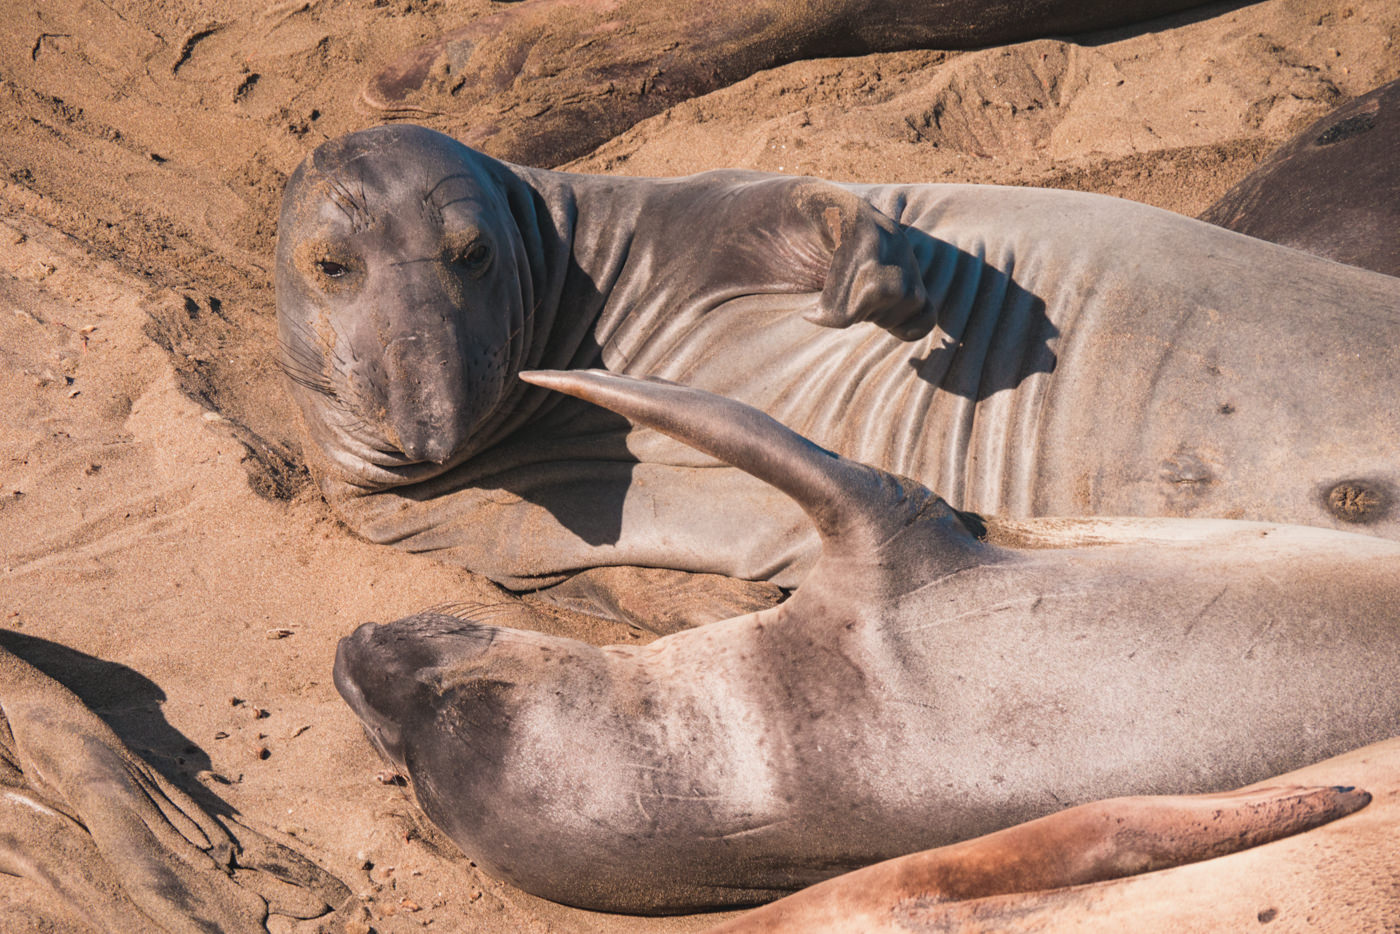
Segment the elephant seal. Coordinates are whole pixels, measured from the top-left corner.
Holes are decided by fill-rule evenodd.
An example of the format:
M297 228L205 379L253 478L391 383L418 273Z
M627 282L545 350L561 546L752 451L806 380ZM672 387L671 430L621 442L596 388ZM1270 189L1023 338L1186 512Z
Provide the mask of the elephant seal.
M604 647L432 613L359 628L338 645L334 681L381 753L410 778L419 806L479 865L533 894L597 910L664 912L754 902L878 860L954 842L1105 796L1192 793L1239 786L1394 734L1400 723L1400 542L1321 529L1211 520L988 520L955 510L922 485L826 451L751 407L675 384L596 372L525 374L528 380L599 403L753 474L797 501L822 538L822 555L806 581L776 608L673 634L645 646Z
M699 5L685 0L533 0L483 17L406 52L370 79L361 96L371 108L397 115L448 114L466 141L499 157L531 165L553 166L583 155L642 120L684 100L733 83L759 71L797 60L921 48L970 48L1099 29L1136 22L1200 5L1202 0L1024 0L1011 9L981 0L928 0L913 4L891 0L825 0L819 4L768 0Z
M43 642L5 631L0 649L0 873L24 877L54 892L99 930L189 934L212 931L247 934L266 931L270 913L288 920L318 918L351 905L353 894L339 881L297 853L225 815L215 817L130 750L107 724L66 688L7 649Z
M1392 844L1400 818L1400 739L1389 739L1227 795L1160 799L1116 799L1070 810L982 838L893 860L833 879L719 925L706 934L905 934L910 931L993 930L1011 932L1231 932L1258 929L1338 934L1387 929L1400 907L1400 852ZM1357 781L1358 786L1305 791L1292 785ZM1355 806L1359 795L1371 803L1345 820L1328 821Z
M1004 515L1208 516L1320 525L1400 538L1400 293L1392 278L1315 258L1139 204L1085 193L966 185L837 185L812 179L727 170L671 180L586 176L507 165L424 128L388 125L321 145L289 180L279 224L276 279L282 357L314 444L309 457L327 499L361 536L463 565L517 591L547 587L583 570L623 565L696 572L795 587L818 556L817 538L798 507L775 489L616 416L515 381L522 368L599 369L684 382L762 409L824 447L936 488L954 507Z
M1278 149L1202 214L1201 219L1245 234L1393 276L1400 276L1400 159L1400 81L1393 81L1353 100L1314 123Z

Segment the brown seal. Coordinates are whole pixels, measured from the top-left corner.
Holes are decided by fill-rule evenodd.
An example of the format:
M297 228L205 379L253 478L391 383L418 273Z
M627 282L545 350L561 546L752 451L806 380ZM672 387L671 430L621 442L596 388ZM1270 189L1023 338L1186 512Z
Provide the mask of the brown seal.
M302 919L317 918L346 903L352 895L344 885L308 860L226 815L214 816L135 754L70 690L9 650L35 655L58 646L11 632L0 632L0 841L0 873L21 876L50 889L101 930L155 932L214 931L247 934L265 931L269 914Z
M911 931L993 930L1015 934L1069 930L1087 934L1270 931L1304 931L1331 934L1386 930L1396 915L1400 852L1392 844L1400 819L1400 740L1392 738L1228 794L1191 799L1104 801L972 841L901 858L834 879L718 926L708 934L907 934ZM1366 798L1371 804L1342 820L1331 820ZM1334 783L1334 787L1308 792L1295 786Z
M1080 930L1086 908L1075 899L1055 899L1054 890L1087 886L1217 858L1320 827L1363 808L1372 801L1371 793L1348 786L1310 788L1284 785L1222 794L1109 799L1079 806L976 839L891 860L823 882L709 930L707 934L903 934L913 931L962 930L977 922L1002 932L1037 931L1047 922L1060 928ZM1143 930L1142 920L1118 917L1123 929Z
M552 166L584 154L643 119L681 101L726 86L756 72L795 60L920 48L950 49L993 45L1119 26L1199 5L1201 0L1021 0L1011 7L975 0L824 0L820 3L793 3L788 0L737 0L721 4L671 0L533 0L475 20L405 53L370 79L362 95L370 107L396 115L445 114L461 131L463 140L499 157L531 165Z
M1400 276L1400 158L1400 81L1394 81L1373 90L1327 114L1269 155L1257 169L1238 183L1201 215L1201 219L1245 234L1393 276ZM1356 487L1341 494L1340 510L1367 510L1364 499L1390 496Z

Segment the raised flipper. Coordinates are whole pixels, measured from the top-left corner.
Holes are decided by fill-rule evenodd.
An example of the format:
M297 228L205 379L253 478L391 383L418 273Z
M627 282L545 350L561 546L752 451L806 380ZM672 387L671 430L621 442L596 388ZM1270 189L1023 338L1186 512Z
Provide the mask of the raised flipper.
M791 182L794 206L822 235L822 246L832 253L815 310L805 316L810 322L829 327L844 327L861 322L872 322L904 340L917 340L930 332L936 322L933 309L929 308L921 269L914 257L912 247L899 225L856 194L824 181L805 179Z
M714 927L707 934L798 934L927 930L948 930L940 921L941 912L980 898L1044 891L1105 881L1218 857L1300 833L1353 813L1371 802L1370 793L1347 787L1279 787L1212 795L1115 798L1091 803L968 841L890 860L831 879Z
M870 551L917 522L920 533L930 538L928 549L901 548L902 552L941 561L954 552L972 548L988 558L990 546L983 546L954 509L920 484L848 459L818 446L762 412L740 402L659 379L642 379L600 371L522 371L520 379L601 405L749 473L793 498L814 523L828 552L835 542Z
M108 726L67 689L7 651L0 651L0 871L27 877L49 886L102 929L174 932L263 932L269 911L295 918L319 917L343 903L351 894L343 884L290 850L233 821L220 822L134 755Z
M802 296L784 307L816 325L840 329L870 322L902 340L917 341L936 326L938 307L929 303L922 264L904 227L852 190L817 178L766 175L736 170L723 170L688 181L656 186L647 196L638 216L630 254L641 262L664 263L668 274L657 277L633 299L650 314L665 315L669 308L695 311L744 297L778 294ZM688 313L682 310L676 326L687 327ZM706 230L701 239L688 232Z

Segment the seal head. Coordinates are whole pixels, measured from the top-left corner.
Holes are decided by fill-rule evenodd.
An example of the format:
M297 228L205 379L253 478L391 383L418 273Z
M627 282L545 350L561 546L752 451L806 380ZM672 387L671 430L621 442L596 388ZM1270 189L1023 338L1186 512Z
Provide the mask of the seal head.
M510 180L494 170L500 166L446 137L420 128L392 126L363 131L322 144L296 171L285 192L279 224L276 280L282 360L315 440L348 477L390 485L430 475L464 459L487 442L530 340L527 310L533 305L528 259L507 192Z

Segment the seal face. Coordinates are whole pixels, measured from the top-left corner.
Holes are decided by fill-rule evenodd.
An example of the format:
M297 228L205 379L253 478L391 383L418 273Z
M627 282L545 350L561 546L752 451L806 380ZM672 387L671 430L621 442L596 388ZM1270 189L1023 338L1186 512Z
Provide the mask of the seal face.
M664 637L646 646L603 646L431 614L359 629L338 645L335 682L377 745L409 778L422 809L483 868L534 894L594 909L657 913L754 902L869 862L971 837L1105 796L1184 793L1247 783L1392 735L1400 710L1392 685L1400 675L1400 542L1328 530L1215 520L989 520L959 512L917 482L832 454L752 408L676 384L593 371L533 372L522 378L607 407L745 471L797 501L821 539L821 557L806 581L778 607Z
M322 146L294 175L286 191L279 226L277 281L281 356L312 429L349 474L363 472L367 465L391 471L417 464L444 465L465 457L498 411L526 344L528 269L508 201L487 170L470 151L446 137L417 127L378 127Z

